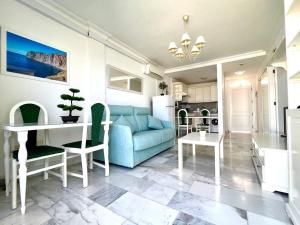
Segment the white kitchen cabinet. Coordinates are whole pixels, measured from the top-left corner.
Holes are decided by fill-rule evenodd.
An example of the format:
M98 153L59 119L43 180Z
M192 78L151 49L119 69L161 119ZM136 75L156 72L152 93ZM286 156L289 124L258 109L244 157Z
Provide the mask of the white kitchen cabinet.
M210 100L213 101L217 101L217 86L215 85L211 85L210 90Z
M191 103L195 103L196 101L196 88L192 87L189 87L188 90L188 102Z
M182 94L179 92L175 93L174 92L174 97L175 101L182 101Z
M195 98L195 102L200 103L198 102L203 102L204 101L203 94L203 89L198 87L197 87L195 92L196 94Z
M203 88L202 86L203 101L204 102L210 102L211 100L211 87L209 86L204 86Z

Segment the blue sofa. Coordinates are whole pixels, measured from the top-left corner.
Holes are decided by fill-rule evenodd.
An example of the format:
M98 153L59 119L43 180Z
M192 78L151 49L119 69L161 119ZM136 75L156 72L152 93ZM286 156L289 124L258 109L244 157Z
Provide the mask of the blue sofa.
M125 117L134 127L134 132L132 133L129 126L113 124L111 125L109 135L109 157L110 163L132 168L144 161L169 148L174 146L176 136L174 127L172 127L171 123L166 121L161 121L164 129L155 130L148 128L148 115L150 115L150 108L115 105L110 105L111 120L116 121L121 116ZM94 154L94 159L103 161L103 153L98 151Z

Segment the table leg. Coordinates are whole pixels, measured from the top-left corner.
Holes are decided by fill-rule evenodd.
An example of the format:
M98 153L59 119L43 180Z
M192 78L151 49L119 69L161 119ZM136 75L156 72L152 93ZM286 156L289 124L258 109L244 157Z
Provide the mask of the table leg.
M196 154L196 145L194 144L192 145L193 151L193 156L197 155Z
M183 147L181 142L178 142L178 169L181 170L183 169L183 156L182 147Z
M20 164L19 171L19 178L20 188L21 208L21 213L24 214L25 214L26 207L25 203L26 197L26 191L27 173L27 169L26 165L27 157L27 151L26 147L27 137L28 132L26 131L20 131L22 132L18 132L18 140L20 147L18 155L19 163Z
M5 180L6 196L9 196L9 191L10 173L10 165L9 167L10 161L10 143L9 139L11 135L11 132L5 130L4 133L4 141L3 145L4 155L4 164L5 176Z
M216 184L218 184L219 186L220 182L220 144L219 144L215 146L215 180Z
M222 137L220 148L220 156L222 160L224 157L224 140Z

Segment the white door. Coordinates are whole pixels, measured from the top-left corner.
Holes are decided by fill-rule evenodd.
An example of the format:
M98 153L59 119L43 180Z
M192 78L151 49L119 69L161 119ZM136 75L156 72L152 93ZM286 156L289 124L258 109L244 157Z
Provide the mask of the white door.
M242 87L232 88L230 92L230 115L229 113L230 119L230 131L233 132L237 132L250 133L252 128L252 117L251 96L251 88L252 87L248 86L246 87Z

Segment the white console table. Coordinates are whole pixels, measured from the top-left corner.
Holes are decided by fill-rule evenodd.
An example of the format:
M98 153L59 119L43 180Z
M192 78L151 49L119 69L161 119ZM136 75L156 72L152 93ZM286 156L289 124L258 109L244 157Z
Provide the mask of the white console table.
M274 191L278 191L287 193L289 192L289 188L288 177L289 179L288 170L288 154L286 140L285 138L280 137L280 135L273 134L254 133L252 136L252 144L253 142L252 151L252 158L254 166L263 190L274 192Z

